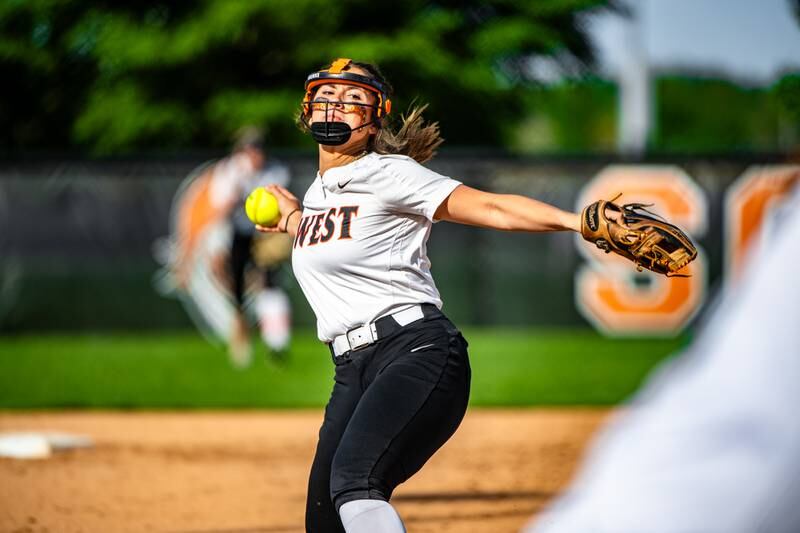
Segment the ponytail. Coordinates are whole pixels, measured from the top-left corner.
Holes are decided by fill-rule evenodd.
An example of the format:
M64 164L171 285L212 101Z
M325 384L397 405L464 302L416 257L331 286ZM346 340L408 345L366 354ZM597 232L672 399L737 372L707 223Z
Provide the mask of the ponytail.
M437 149L443 142L437 122L426 123L422 115L427 106L427 104L419 106L413 106L407 115L401 115L400 120L402 124L395 132L389 124L382 124L377 134L370 140L369 149L381 154L401 154L413 158L419 163L423 163L433 158Z

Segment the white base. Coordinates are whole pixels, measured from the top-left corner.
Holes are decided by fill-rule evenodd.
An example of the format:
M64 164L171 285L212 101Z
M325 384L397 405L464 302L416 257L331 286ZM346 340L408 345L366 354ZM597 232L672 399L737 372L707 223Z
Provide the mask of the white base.
M52 432L7 432L0 434L0 457L6 457L20 459L41 459L49 457L53 452L70 449L90 447L94 444L89 437L64 433Z

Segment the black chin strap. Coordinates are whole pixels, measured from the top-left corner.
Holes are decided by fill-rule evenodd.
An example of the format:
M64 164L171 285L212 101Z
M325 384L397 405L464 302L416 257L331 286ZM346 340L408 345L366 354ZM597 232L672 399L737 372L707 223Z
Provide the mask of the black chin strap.
M310 124L309 128L312 138L319 144L330 146L336 146L344 144L350 139L352 132L374 124L374 120L352 129L346 122L338 122L326 121L324 122L316 122Z

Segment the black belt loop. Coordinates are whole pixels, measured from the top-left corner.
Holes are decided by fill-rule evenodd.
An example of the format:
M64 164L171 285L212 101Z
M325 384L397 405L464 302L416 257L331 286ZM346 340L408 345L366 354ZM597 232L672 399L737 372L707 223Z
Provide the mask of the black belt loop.
M331 354L332 362L333 360L334 365L340 365L344 364L350 360L352 351L346 352L339 356L335 355L333 347L333 343L328 343L327 345Z
M424 317L426 319L437 317L444 316L440 309L436 305L427 303L421 305Z

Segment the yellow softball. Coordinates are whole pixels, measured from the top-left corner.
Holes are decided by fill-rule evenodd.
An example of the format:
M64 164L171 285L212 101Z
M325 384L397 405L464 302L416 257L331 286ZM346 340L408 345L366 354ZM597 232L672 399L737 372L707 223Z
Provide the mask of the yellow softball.
M279 222L281 215L276 197L261 186L253 190L246 199L245 206L246 213L249 219L256 224L267 227L275 226Z

